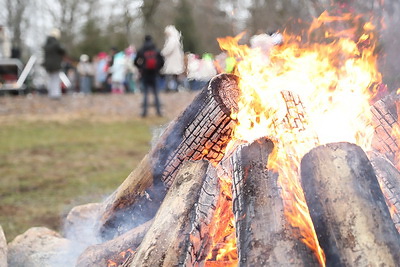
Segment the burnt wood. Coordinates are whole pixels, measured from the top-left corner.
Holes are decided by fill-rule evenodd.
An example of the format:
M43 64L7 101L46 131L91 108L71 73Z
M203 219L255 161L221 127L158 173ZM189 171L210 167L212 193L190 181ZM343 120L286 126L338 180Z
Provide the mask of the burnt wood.
M399 102L398 96L391 94L383 99L376 101L371 107L372 116L372 120L374 128L374 135L372 140L372 144L373 150L382 154L386 156L392 163L397 164L396 160L396 154L399 155L400 151L400 145L398 141L392 134L393 128L395 125L399 126L398 121L398 117L396 103Z
M400 173L392 163L388 159L381 155L376 153L368 153L369 158L375 171L377 178L383 193L393 221L397 230L400 234Z
M304 156L301 162L301 175L302 185L315 229L321 246L325 253L327 266L397 266L400 261L400 237L392 221L373 168L364 151L358 145L343 142L341 143L333 143L316 147Z
M76 267L107 266L108 261L117 258L120 253L129 250L135 251L142 241L145 235L149 229L153 222L153 220L151 220L135 228L112 240L107 241L100 244L90 246L83 251L77 260Z
M236 227L239 259L239 266L319 266L318 261L311 250L297 238L294 229L291 227L284 214L284 205L280 193L281 188L277 185L277 175L272 173L266 168L269 155L274 147L271 141L264 139L260 139L247 146L243 146L236 150L232 157L233 175L233 205L236 223Z
M107 241L139 225L152 218L159 207L166 193L174 180L177 170L183 161L207 159L215 165L223 158L227 144L230 140L232 131L237 122L230 117L232 111L237 112L237 100L239 96L238 79L235 75L222 74L215 76L178 118L171 122L156 144L140 164L108 199L104 201L99 227L102 237Z
M131 266L194 266L204 261L209 249L208 242L209 242L208 229L218 196L217 178L210 163L203 160L193 162L187 161L182 164L174 181L154 219L154 223L147 233L132 260Z

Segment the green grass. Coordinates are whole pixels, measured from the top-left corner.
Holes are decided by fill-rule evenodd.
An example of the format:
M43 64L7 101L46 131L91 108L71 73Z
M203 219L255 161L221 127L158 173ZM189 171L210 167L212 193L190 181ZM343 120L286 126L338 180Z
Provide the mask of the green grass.
M0 126L0 223L4 230L7 240L11 241L16 235L21 234L31 227L38 226L45 226L60 231L62 220L73 206L94 202L100 202L110 193L117 188L150 149L151 131L151 125L140 121L112 122L93 122L85 120L77 120L69 122L38 122L18 121Z

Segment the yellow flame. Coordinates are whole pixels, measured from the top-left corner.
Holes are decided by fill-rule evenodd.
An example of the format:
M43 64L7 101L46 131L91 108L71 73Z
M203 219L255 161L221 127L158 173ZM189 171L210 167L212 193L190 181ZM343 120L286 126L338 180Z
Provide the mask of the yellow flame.
M262 54L262 51L238 43L243 34L218 40L222 49L237 59L236 74L240 77L239 86L241 93L238 112L230 116L238 120L238 125L234 131L234 138L238 140L253 141L261 137L270 136L276 142L276 148L270 158L268 168L279 172L279 182L282 188L282 196L285 206L285 214L293 227L299 228L303 242L313 249L321 264L325 266L325 256L319 245L300 183L299 175L300 161L304 154L317 145L332 142L345 141L358 144L365 150L369 150L374 130L371 122L370 101L372 97L370 90L371 85L381 82L381 75L377 70L376 56L374 52L373 24L367 23L359 27L344 29L337 33L327 30L323 36L329 39L307 44L301 43L302 37L284 34L285 43L271 51L269 55ZM310 36L320 27L328 22L353 19L352 14L346 14L342 17L333 17L324 12L319 19L315 19L308 32ZM283 91L290 91L301 100L302 104L297 102L291 108L283 96ZM354 41L354 35L360 27L365 32Z

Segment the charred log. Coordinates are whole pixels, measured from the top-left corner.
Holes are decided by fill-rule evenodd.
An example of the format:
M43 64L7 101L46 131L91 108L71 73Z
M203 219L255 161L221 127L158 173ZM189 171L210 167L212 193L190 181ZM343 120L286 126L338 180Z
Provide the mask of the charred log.
M305 155L301 162L301 174L302 184L312 220L321 246L325 253L327 266L396 266L400 261L400 237L392 221L381 190L371 164L361 147L348 143L334 143L314 148Z
M199 161L195 162L187 162L183 163L172 185L155 217L154 222L137 251L130 266L193 266L204 261L209 249L208 243L209 243L208 229L211 218L214 211L218 195L216 183L217 178L210 164L204 161Z
M277 183L277 175L273 174L266 168L269 154L272 152L273 146L271 141L263 139L252 143L251 145L241 147L232 157L234 174L233 176L234 210L236 222L236 226L240 266L318 266L319 264L312 251L296 237L294 230L290 225L284 215L284 205L280 193L280 189Z
M374 135L372 142L372 146L375 151L380 153L386 156L392 163L397 164L395 161L396 159L396 154L400 154L400 145L394 136L392 135L393 127L398 126L398 119L396 109L396 101L399 101L394 95L389 95L389 96L374 103L375 104L371 107L372 115L373 115Z
M138 169L131 173L123 183L104 203L104 207L101 215L99 228L104 239L111 239L143 223L153 217L165 196L168 189L174 180L178 169L182 162L188 160L197 160L206 159L216 164L223 158L226 146L230 139L232 130L236 122L230 116L232 111L237 111L237 100L239 93L236 76L224 74L213 78L182 114L169 125L160 138L157 144L143 160Z
M89 246L79 257L76 264L76 267L106 266L110 260L117 262L116 258L120 253L124 253L129 250L130 251L135 251L142 241L145 235L153 222L153 220L150 220L142 225L135 228L112 240L104 242L100 244Z
M398 232L400 233L400 172L396 168L389 160L378 154L370 153L369 156L371 162L374 169L381 188L385 198L386 203L388 207L392 217L392 219Z

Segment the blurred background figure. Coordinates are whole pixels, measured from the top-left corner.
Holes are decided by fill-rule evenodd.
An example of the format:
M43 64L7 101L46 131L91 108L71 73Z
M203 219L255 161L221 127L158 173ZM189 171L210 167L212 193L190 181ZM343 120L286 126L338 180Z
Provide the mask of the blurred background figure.
M136 67L133 63L136 56L136 50L134 46L130 45L129 47L125 49L125 60L126 76L125 85L126 83L127 92L131 93L135 93L138 89L137 83L138 71Z
M118 52L118 49L115 47L111 47L107 57L107 60L108 58L106 67L107 75L105 84L105 92L111 92L112 88L112 69L114 62L115 56Z
M53 28L47 38L46 42L43 48L44 52L44 60L43 65L48 74L47 87L49 97L53 99L57 99L61 97L62 92L61 91L61 84L60 75L61 65L66 52L62 45L61 45L59 41L61 34L59 29Z
M270 51L274 45L274 41L272 37L266 33L262 33L262 34L255 35L250 38L250 45L252 49L258 49L262 52L261 56L257 59L259 60L261 64L268 64L269 62L269 57Z
M99 52L96 56L93 63L93 67L95 72L94 75L94 85L96 89L96 91L102 92L106 92L106 85L107 77L108 73L107 72L108 56L106 52Z
M85 94L89 94L93 91L91 90L92 86L92 78L94 74L93 64L89 61L89 56L85 54L80 55L80 60L77 66L77 70L79 75L80 85L80 92Z
M213 55L210 53L204 53L201 58L195 54L188 54L187 58L188 62L187 72L187 76L190 85L190 89L195 90L200 90L206 85L209 80L217 74L217 70L214 64Z
M126 71L125 56L124 51L120 51L114 55L113 63L111 67L110 66L111 78L111 92L115 94L123 94L125 91L125 86L124 84L126 75Z
M166 91L178 91L179 81L178 76L184 73L185 68L184 65L184 57L183 46L181 40L181 33L173 25L169 25L164 29L165 37L165 41L163 49L162 48L161 53L164 58L165 62L164 66L161 71L161 74L165 75L166 79Z
M158 94L157 77L159 76L160 70L163 66L165 61L159 50L155 46L150 35L146 35L144 41L142 48L138 52L134 62L135 65L139 70L141 77L143 96L143 108L141 116L146 118L148 109L148 94L150 90L152 91L154 98L155 105L158 116L162 116L161 110L161 106Z

